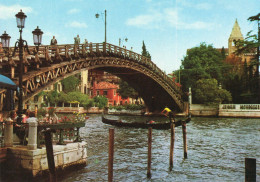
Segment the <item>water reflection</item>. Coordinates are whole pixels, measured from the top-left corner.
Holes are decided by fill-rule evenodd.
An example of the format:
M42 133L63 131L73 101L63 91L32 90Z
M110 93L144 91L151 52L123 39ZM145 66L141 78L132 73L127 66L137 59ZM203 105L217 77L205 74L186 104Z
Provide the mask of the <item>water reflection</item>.
M172 171L169 170L169 160L170 130L153 130L152 151L152 175L151 179L146 179L147 161L147 129L121 128L115 127L115 134L114 173L114 181L211 181L244 181L244 158L251 157L257 159L257 166L259 169L260 149L260 119L241 119L219 118L193 118L191 122L187 124L188 154L188 159L183 160L183 151L182 132L181 127L176 128L176 134L174 154L174 166ZM88 165L83 169L71 174L62 180L68 182L77 181L107 181L108 143L108 130L111 126L101 123L101 115L92 115L86 124L86 127L81 129L81 135L88 143ZM120 119L133 122L138 121L145 121L150 118L133 116L131 117L121 116ZM167 118L160 117L153 120L166 122ZM260 181L260 174L258 169L257 181Z

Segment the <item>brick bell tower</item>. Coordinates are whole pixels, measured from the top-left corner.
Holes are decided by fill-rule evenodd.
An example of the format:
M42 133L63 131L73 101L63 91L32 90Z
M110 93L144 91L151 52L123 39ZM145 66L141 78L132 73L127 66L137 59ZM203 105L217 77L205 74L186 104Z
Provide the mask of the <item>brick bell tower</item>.
M228 40L228 55L230 55L234 53L236 49L234 41L237 40L244 40L243 36L240 29L239 25L237 21L237 18L232 29L232 31Z

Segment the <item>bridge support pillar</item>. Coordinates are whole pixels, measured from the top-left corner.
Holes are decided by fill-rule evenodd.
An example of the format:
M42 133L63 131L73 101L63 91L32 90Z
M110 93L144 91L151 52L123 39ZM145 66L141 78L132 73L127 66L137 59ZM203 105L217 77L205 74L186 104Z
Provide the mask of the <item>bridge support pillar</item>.
M13 120L10 119L12 118L8 118L5 122L6 125L5 126L4 143L5 147L12 147L13 145Z
M37 148L37 125L38 127L37 119L35 118L31 118L27 119L27 120L29 124L28 142L28 147L27 145L28 150L36 150Z

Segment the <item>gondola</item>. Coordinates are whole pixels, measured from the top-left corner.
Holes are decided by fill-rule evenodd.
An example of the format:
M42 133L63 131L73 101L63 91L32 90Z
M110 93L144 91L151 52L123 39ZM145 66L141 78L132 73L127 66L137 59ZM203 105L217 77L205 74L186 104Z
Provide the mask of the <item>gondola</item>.
M170 129L170 123L155 123L151 124L147 123L140 123L136 122L130 123L123 122L120 120L118 120L108 119L103 116L102 117L102 121L103 123L112 125L120 127L124 127L141 128L147 128L152 127L153 129L164 130ZM179 121L175 122L175 127L181 126L182 120L177 120ZM185 120L186 123L190 122L191 118L190 117Z

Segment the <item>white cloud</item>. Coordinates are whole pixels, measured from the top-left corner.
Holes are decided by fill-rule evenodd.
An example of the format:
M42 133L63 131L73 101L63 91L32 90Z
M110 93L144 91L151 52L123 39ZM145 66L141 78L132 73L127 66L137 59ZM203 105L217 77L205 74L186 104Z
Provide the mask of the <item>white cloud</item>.
M131 18L126 21L126 25L139 27L150 28L160 28L159 24L160 24L161 21L163 21L163 17L162 13L154 11L153 10L150 14L146 14L137 16L133 18Z
M140 26L147 25L155 21L154 17L152 16L154 15L141 15L137 16L133 18L128 19L127 21L127 25Z
M5 6L0 4L0 19L6 19L15 18L15 15L22 9L23 12L27 15L27 14L32 12L33 11L31 7L25 7L18 4L10 6Z
M80 28L87 28L87 24L86 23L76 22L78 21L74 21L72 22L71 22L67 24L66 23L66 27Z
M80 12L80 10L75 8L74 9L70 9L68 12L68 14L76 14L76 13Z
M133 18L128 19L126 23L126 24L130 26L134 26L144 28L152 28L161 29L169 27L174 27L178 29L211 29L215 26L213 23L209 23L201 21L187 22L182 21L177 10L178 9L170 8L166 8L161 12L157 11L157 12L154 11L149 14L140 15Z
M172 9L168 8L164 10L164 12L165 20L172 26L177 26L178 22L178 13L176 9Z
M195 21L197 22L187 23L183 23L183 22L178 25L177 28L180 29L211 29L216 26L214 24L200 21Z

